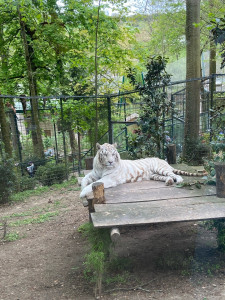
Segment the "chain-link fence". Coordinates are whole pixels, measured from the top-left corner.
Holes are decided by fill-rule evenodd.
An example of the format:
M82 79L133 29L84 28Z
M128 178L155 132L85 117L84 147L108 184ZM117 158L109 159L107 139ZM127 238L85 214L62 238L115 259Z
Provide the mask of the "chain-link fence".
M94 156L95 122L96 97L90 96L69 96L37 97L36 100L38 104L38 116L44 155L42 159L36 157L34 149L35 145L37 128L34 121L32 102L30 97L20 96L9 96L0 96L8 105L7 115L11 130L11 138L15 156L18 166L22 174L27 174L27 169L33 162L36 168L47 163L58 164L64 164L67 175L72 172L91 167L89 158ZM102 96L97 96L98 117L99 121L98 126L98 134L97 139L99 143L112 142L118 143L118 149L121 153L127 151L129 147L129 137L133 135L138 129L138 120L142 113L146 101L139 91L134 91ZM177 152L181 154L183 146L186 98L186 85L187 81L172 82L166 87L164 87L167 97L165 101L172 103L172 109L164 114L163 118L165 135L167 139L165 143L169 142L177 144ZM201 83L200 104L200 134L208 135L210 139L213 123L212 112L214 108L223 105L225 97L225 74L220 75L215 75L198 79ZM218 131L224 131L224 128L218 128Z
M187 82L198 80L201 82L200 89L200 130L199 135L211 138L213 123L212 113L214 109L220 107L225 104L225 74L214 74L214 75L202 78L169 83L171 84L164 88L167 95L166 101L172 103L172 108L169 113L165 111L164 118L164 125L166 138L165 143L175 143L177 147L177 152L178 154L182 152L184 140L184 131L186 102L186 86ZM128 139L127 135L134 133L138 128L137 124L138 119L142 113L143 107L145 104L144 98L137 93L133 93L124 97L120 96L116 103L115 99L111 104L112 108L111 126L112 130L113 141L118 142L120 151L126 151L128 148ZM217 129L221 132L221 127Z

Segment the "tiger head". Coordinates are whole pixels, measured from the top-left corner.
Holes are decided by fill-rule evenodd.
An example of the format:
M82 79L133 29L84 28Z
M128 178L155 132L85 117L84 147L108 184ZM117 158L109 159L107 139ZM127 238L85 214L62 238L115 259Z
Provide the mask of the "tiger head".
M96 157L100 164L103 168L111 169L116 167L120 160L120 156L116 148L117 146L117 144L113 144L113 145L106 143L105 143L102 145L101 145L97 143L96 145L97 151Z

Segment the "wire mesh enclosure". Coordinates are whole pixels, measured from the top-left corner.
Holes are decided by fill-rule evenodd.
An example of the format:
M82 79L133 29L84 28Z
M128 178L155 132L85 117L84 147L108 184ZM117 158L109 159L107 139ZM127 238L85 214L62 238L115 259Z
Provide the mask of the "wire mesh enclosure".
M32 107L30 103L30 97L20 96L1 95L1 99L8 103L7 115L11 130L11 139L18 167L23 175L26 171L32 161L36 168L47 163L64 164L67 175L72 171L79 171L87 166L88 158L94 156L95 117L96 97L90 96L65 96L37 97L38 109L38 114L43 145L44 155L42 159L35 157L34 151L34 134L37 130L32 119L33 115ZM119 152L125 152L129 150L129 138L136 134L139 129L138 124L140 117L146 104L143 95L137 90L134 91L101 96L97 96L98 114L99 122L98 127L99 131L97 139L100 144L107 142L112 143L117 143ZM176 144L178 154L182 152L183 147L186 104L186 87L187 81L172 82L166 87L161 86L156 88L163 89L166 94L166 102L172 103L172 109L163 113L163 126L165 137L165 144L172 143ZM224 131L224 128L215 128L212 117L213 109L224 105L225 93L225 74L221 74L192 80L198 80L201 82L200 97L200 127L199 136L209 140L212 139L212 134L218 132Z
M125 97L118 97L116 102L113 100L112 107L112 114L113 140L118 143L120 151L125 151L129 148L127 135L135 133L138 128L138 119L142 112L145 103L140 95L138 93L130 95L126 95ZM165 89L166 97L167 102L171 101L172 105L172 108L170 112L165 111L164 116L165 138L165 143L175 143L177 147L177 152L178 154L182 152L184 139L184 129L186 105L186 85L187 81L171 82ZM216 74L214 75L202 78L189 80L188 82L198 80L201 82L200 95L200 127L199 136L206 137L212 139L213 118L212 117L213 110L224 105L225 95L225 74ZM222 129L218 128L218 133Z

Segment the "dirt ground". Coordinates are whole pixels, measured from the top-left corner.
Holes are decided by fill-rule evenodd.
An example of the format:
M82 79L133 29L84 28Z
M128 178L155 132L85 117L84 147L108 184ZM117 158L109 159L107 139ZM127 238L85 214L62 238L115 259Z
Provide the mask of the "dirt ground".
M15 236L15 241L0 241L0 300L7 300L61 300L65 299L78 300L88 300L94 299L93 292L93 285L86 280L83 275L84 265L84 256L88 250L88 243L77 230L79 226L88 221L88 211L83 206L79 198L79 191L77 186L72 186L59 190L53 190L38 196L26 199L26 201L0 207L0 219L7 220L7 236L12 240ZM137 300L158 299L166 300L173 299L225 300L225 255L217 252L216 233L205 229L202 223L175 223L153 226L149 226L123 229L121 235L121 242L115 246L114 252L122 258L128 258L130 263L128 270L121 275L124 281L108 284L104 283L102 299L116 300L125 299ZM1 227L0 236L5 231Z

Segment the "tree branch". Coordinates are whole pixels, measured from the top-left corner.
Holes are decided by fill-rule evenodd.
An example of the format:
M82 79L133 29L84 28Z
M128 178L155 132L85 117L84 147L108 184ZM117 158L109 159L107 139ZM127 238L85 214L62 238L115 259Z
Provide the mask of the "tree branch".
M14 76L6 78L1 78L0 76L0 81L4 82L10 80L17 79L21 79L26 77L22 75L20 76Z

